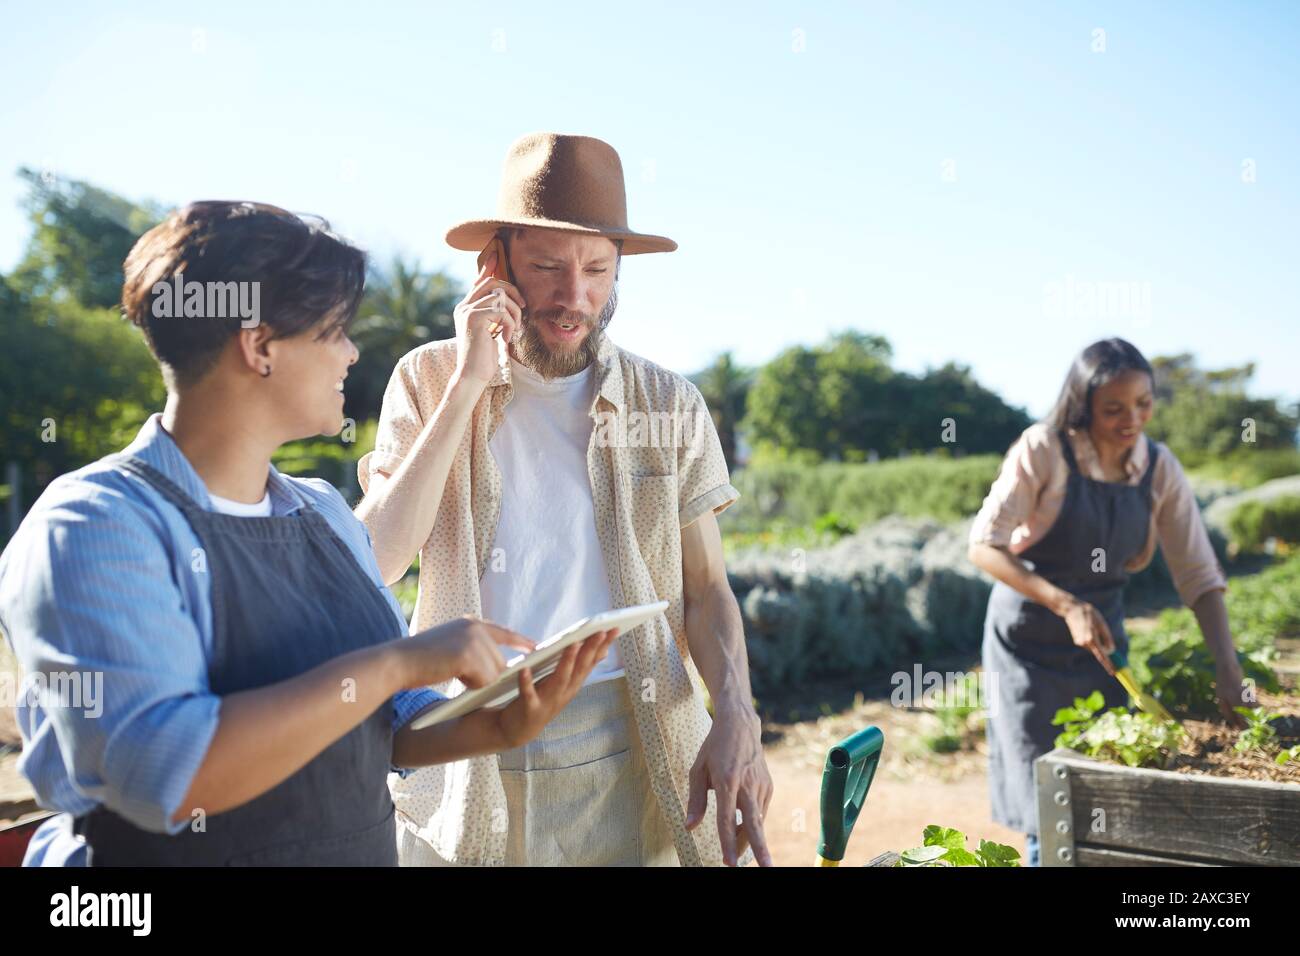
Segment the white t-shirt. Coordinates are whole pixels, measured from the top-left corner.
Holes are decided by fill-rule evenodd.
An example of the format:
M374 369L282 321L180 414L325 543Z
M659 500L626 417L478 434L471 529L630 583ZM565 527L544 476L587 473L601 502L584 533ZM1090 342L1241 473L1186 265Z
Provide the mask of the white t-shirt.
M220 513L244 517L264 517L272 515L272 503L268 491L259 502L250 504L223 498L213 494L209 490L208 494L213 510Z
M573 376L548 380L510 358L514 393L488 446L503 477L501 509L495 538L480 583L483 617L539 642L581 618L610 609L612 602L596 525L586 458L594 421L589 416L594 387L593 366ZM588 677L587 684L624 675L615 644Z

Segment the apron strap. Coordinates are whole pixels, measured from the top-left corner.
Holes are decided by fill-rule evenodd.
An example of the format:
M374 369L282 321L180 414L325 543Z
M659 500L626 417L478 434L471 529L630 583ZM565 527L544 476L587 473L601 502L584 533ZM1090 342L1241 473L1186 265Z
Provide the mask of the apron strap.
M1078 473L1078 467L1068 435L1064 429L1060 429L1057 433L1065 459L1071 473Z
M1140 484L1145 488L1149 489L1152 483L1155 464L1158 453L1158 451L1155 441L1148 436L1144 436L1146 440L1148 455L1148 464Z
M1149 436L1145 436L1148 450L1148 464L1140 483L1141 493L1149 508L1154 516L1154 503L1152 490L1154 470L1158 451L1155 441Z
M114 462L126 471L142 479L152 486L165 498L179 509L189 519L194 513L203 514L203 510L193 498L167 477L143 460L126 454L113 457Z

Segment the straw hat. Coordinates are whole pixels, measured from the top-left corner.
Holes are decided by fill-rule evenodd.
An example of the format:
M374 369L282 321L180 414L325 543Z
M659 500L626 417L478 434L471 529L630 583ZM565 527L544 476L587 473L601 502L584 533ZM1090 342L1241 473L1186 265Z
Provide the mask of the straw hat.
M623 255L674 251L678 244L669 238L632 231L627 227L626 200L622 164L616 151L608 144L592 137L542 132L523 135L509 149L503 170L496 218L472 220L456 224L445 234L447 243L458 250L478 252L485 248L501 226L539 227L623 239Z

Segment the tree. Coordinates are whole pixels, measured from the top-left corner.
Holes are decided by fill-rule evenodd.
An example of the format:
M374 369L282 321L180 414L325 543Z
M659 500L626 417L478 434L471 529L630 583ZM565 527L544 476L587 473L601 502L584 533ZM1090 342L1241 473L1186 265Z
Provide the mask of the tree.
M28 193L22 204L34 227L25 255L10 277L13 286L26 295L49 300L66 297L93 309L118 306L123 282L123 262L139 236L163 219L163 211L154 204L139 205L87 183L21 168L18 175L28 184Z
M873 457L940 448L955 448L965 453L1003 452L1029 423L1028 416L976 382L968 368L951 363L918 377L890 368L892 351L886 338L857 332L846 332L833 336L824 346L790 348L757 371L750 393L745 423L761 457L801 457L816 460L864 461ZM944 440L943 421L950 418L956 423L956 445Z
M1244 390L1254 374L1254 364L1211 370L1199 369L1189 352L1154 358L1156 407L1147 430L1156 439L1164 442L1185 466L1192 467L1254 448L1263 449L1295 449L1300 419L1295 410L1283 408L1276 400L1249 397ZM1247 443L1246 434L1253 436L1253 442ZM1252 423L1249 433L1245 422Z
M446 273L421 271L418 261L407 262L398 255L387 268L371 268L363 301L350 333L360 352L358 361L349 372L345 392L345 414L357 421L378 417L385 388L399 359L414 348L429 341L455 337L454 309L464 293Z
M711 365L692 377L709 408L721 445L728 468L733 469L736 463L736 441L739 424L745 415L747 399L753 378L753 371L736 364L731 352L727 351L718 356Z
M126 446L149 413L160 408L165 397L161 377L137 330L127 324L114 308L89 308L71 299L28 298L18 295L6 278L0 302L0 322L5 338L5 348L0 350L0 421L5 461L18 463L22 477L23 505L29 504L52 478Z
M824 445L819 429L820 414L816 384L818 355L814 350L803 347L795 347L784 351L758 370L748 396L744 424L758 455L778 455L802 449L816 458L823 457Z
M155 221L156 211L80 182L38 175L22 170L30 191L24 203L35 226L23 259L12 275L0 279L0 327L6 346L0 350L0 430L5 462L19 465L22 487L20 506L28 504L52 478L125 446L150 412L160 407L164 396L160 374L139 333L122 318L117 307L122 280L121 264L137 234Z
M815 386L820 408L819 432L822 457L834 460L864 461L872 451L894 450L901 445L900 438L906 427L906 410L893 400L897 384L891 365L892 348L884 337L849 330L832 336L828 343L817 351Z
M1032 421L1025 411L1007 404L995 393L981 386L974 378L969 367L950 362L919 377L905 376L908 381L902 406L907 409L911 429L906 438L906 448L932 448L943 438L948 421L954 426L952 448L959 453L1005 452Z

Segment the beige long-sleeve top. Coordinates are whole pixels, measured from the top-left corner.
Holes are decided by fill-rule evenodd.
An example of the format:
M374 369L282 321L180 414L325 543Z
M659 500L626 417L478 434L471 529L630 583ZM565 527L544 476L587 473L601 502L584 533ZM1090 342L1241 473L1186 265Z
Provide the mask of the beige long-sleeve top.
M969 543L1005 547L1018 555L1044 536L1056 520L1064 501L1069 470L1056 431L1040 422L1029 427L1007 453L998 476L985 499L971 529ZM1125 568L1133 573L1149 565L1158 541L1169 567L1175 588L1188 607L1211 589L1226 590L1226 577L1214 553L1190 484L1178 460L1163 443L1156 442L1158 453L1152 480L1152 513L1145 546ZM1105 480L1095 446L1086 431L1068 430L1067 434L1081 474L1096 480ZM1138 485L1148 465L1147 441L1139 440L1125 463L1126 484Z

